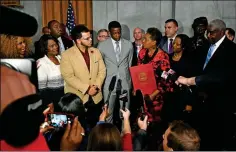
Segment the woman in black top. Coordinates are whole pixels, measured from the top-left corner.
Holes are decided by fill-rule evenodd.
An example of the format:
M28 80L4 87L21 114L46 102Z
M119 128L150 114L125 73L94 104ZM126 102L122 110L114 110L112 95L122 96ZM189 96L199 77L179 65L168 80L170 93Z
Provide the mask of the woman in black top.
M165 97L165 101L166 101L165 105L163 105L164 110L165 108L164 116L167 121L170 122L177 119L186 120L186 116L190 116L185 114L188 113L192 111L193 98L192 97L191 93L184 87L181 88L177 86L173 87L175 88L173 93L167 93ZM171 69L175 71L177 75L177 76L181 76L190 77L192 72L192 65L190 59L188 55L189 44L189 40L190 40L188 36L184 34L180 34L178 35L177 35L173 43L173 53L169 55L170 65Z

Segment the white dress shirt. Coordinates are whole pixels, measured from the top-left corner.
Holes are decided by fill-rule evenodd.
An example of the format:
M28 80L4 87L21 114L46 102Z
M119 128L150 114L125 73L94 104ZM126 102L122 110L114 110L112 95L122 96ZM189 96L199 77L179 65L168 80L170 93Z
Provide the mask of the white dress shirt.
M175 38L177 35L176 33L175 36L172 38L168 38L168 53L169 51L170 39L173 39L172 44L174 42Z
M220 40L215 43L215 46L213 51L211 55L211 58L215 52L220 45L223 41L225 38L225 36L223 36Z
M116 41L115 40L111 38L114 49L116 52ZM120 52L121 50L121 40L117 41L119 42Z
M59 42L60 54L64 51L65 51L65 48L62 40L60 36L58 39Z

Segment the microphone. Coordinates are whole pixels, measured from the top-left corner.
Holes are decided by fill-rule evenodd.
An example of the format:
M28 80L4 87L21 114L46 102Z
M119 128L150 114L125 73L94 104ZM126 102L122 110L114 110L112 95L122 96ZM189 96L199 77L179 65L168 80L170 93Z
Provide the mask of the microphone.
M0 11L1 9L0 18L0 34L4 34L17 36L30 37L34 35L37 32L38 26L37 20L33 17L29 15L13 9L0 5Z
M119 96L119 98L123 103L122 110L124 110L125 112L126 102L128 102L128 94L127 90L123 90L122 94Z
M141 91L142 90L137 89L139 90L136 90L136 96L139 101L140 101L140 112L141 114L140 119L143 121L146 115L144 111L144 100L143 95Z
M164 71L162 71L159 67L156 71L156 74L162 78L167 81L171 81L171 82L175 83L175 82L178 78L178 76L176 72L172 69L168 68ZM188 90L188 91L192 93L192 91L190 87L186 85L181 85L183 86L179 86L182 91L184 88Z
M125 112L126 102L128 102L128 91L127 90L123 90L122 94L119 96L119 101L120 99L123 103L122 108L123 112L124 110ZM121 119L123 119L123 117L122 112L120 116L121 116Z
M109 91L107 99L105 102L105 105L106 103L108 108L109 102L109 101L111 93L114 89L116 81L116 76L113 76L110 83L109 87Z

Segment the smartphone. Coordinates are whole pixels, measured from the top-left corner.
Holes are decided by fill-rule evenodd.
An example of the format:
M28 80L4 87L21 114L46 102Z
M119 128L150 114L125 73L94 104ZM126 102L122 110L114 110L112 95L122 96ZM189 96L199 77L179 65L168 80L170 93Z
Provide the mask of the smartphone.
M29 79L33 85L35 85L37 92L38 90L38 84L37 69L36 62L35 60L30 58L18 59L13 58L5 59L5 58L0 60L1 65L7 66L7 67L19 72L20 72L28 76L29 78Z
M47 115L47 121L49 125L54 127L57 128L65 128L68 123L72 123L74 119L74 115L70 114L56 113L50 113L48 114Z

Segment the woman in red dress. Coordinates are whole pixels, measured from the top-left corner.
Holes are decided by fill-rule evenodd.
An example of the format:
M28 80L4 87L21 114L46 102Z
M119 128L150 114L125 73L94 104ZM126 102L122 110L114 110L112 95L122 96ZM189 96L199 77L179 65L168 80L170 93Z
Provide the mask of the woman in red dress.
M161 71L166 71L169 67L170 69L170 64L168 54L163 51L162 49L158 48L158 46L161 40L162 36L161 32L156 28L152 27L154 28L148 28L143 40L143 46L144 48L139 52L138 59L138 65L143 64L152 64L155 75L157 86L157 90L148 96L149 100L146 100L145 105L145 111L148 116L148 121L151 122L160 122L161 118L160 117L161 111L163 104L163 94L167 91L172 91L171 84L163 79L155 72L157 69Z

